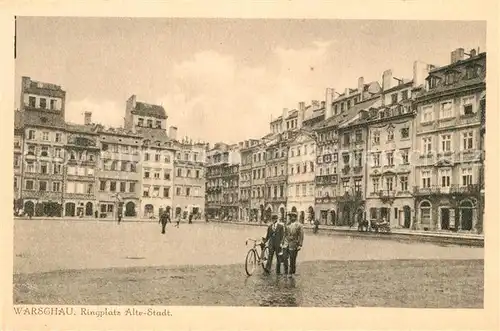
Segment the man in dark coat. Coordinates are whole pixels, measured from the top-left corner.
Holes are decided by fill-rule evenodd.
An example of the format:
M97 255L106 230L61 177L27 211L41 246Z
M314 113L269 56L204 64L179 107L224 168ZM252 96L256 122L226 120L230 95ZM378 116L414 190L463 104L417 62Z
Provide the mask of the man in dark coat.
M289 276L296 274L296 261L298 253L301 249L303 244L304 236L303 228L301 223L297 222L297 214L293 212L288 214L290 219L290 224L285 228L284 241L283 239L284 244L285 252L289 259ZM287 269L287 262L285 262L285 269Z
M162 227L162 234L165 234L165 230L167 223L169 220L169 215L167 211L163 211L161 215L160 216L160 220Z
M274 255L276 255L276 273L280 274L281 259L280 258L281 246L283 242L284 234L285 231L283 223L278 222L278 215L272 215L272 224L268 225L266 237L264 239L265 242L268 242L269 250L269 258L267 262L266 269L267 272L270 272Z

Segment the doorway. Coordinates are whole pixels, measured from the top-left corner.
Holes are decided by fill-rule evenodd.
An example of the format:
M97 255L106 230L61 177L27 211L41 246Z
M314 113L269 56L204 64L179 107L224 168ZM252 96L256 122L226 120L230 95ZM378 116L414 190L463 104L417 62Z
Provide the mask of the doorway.
M404 220L403 227L409 229L411 225L411 208L408 206L404 206L403 209L404 216Z
M441 208L441 229L444 230L450 230L450 212L449 208Z

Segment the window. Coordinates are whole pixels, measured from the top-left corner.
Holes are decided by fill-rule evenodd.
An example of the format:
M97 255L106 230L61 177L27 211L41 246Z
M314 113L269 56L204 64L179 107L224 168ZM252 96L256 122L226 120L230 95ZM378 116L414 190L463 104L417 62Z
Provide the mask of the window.
M391 95L391 102L392 104L396 104L398 100L398 96L397 93L395 93Z
M138 126L142 127L143 125L144 127L144 119L143 118L139 118L138 121Z
M153 195L151 196L156 197L158 197L159 196L160 188L159 186L154 186L153 189Z
M34 190L34 181L32 180L26 180L25 184L26 190Z
M180 169L177 169L177 177L182 177L182 169L178 168Z
M42 135L42 140L44 141L48 141L49 139L49 132L43 132Z
M349 181L344 181L343 184L343 192L345 193L349 193L350 189Z
M379 167L380 165L380 154L378 153L374 153L373 155L372 153L373 161L373 167Z
M152 128L153 126L153 121L151 119L147 119L147 126L148 128Z
M161 121L156 121L156 128L161 128Z
M466 69L466 78L468 79L472 79L478 77L481 69L480 68L479 66L471 66Z
M84 189L84 183L76 183L76 193L80 194L84 194L85 190Z
M441 187L446 188L450 187L451 183L451 169L440 169Z
M144 161L149 161L149 153L145 153L144 156Z
M160 173L159 172L155 172L154 174L154 178L157 179L161 178L160 177Z
M48 151L48 146L43 146L42 145L41 150L40 156L44 157L48 157L49 156Z
M29 130L28 133L28 140L32 140L36 139L35 130Z
M393 152L389 152L386 154L387 160L387 164L388 166L392 166L394 165L394 161Z
M93 189L94 191L93 184L91 183L89 183L87 187L87 194L93 194Z
M185 189L186 195L186 196L190 196L191 189L188 187Z
M56 101L55 99L51 99L50 102L50 108L51 110L55 110L56 108Z
M362 166L362 160L363 156L362 152L356 152L355 155L355 166L360 167Z
M106 187L106 181L102 180L101 179L100 184L99 190L101 191L105 191Z
M85 168L81 167L77 167L77 175L80 176L85 176Z
M155 154L155 161L158 162L160 161L160 154Z
M143 197L149 197L149 187L145 187L144 189L143 187Z
M372 178L372 182L373 192L378 192L379 190L379 180L380 182L379 178Z
M408 90L404 90L403 92L402 90L402 100L407 100L408 98Z
M166 170L164 170L164 180L170 180L170 172L169 172Z
M447 73L445 77L445 84L448 85L453 84L455 80L455 74L452 72L448 73Z
M404 139L409 138L409 128L403 128L400 130L401 134L401 138Z
M29 106L35 108L36 106L36 98L32 96L30 96L29 99Z
M362 180L360 179L356 179L355 178L354 183L355 192L359 193L360 191L361 193L362 184Z
M135 183L131 182L130 184L129 182L129 192L135 192Z
M43 162L40 166L40 173L43 174L47 174L48 172L48 165L44 163Z
M55 142L61 142L62 140L62 134L60 133L56 133L55 136Z
M432 137L424 137L423 139L422 137L423 150L424 154L428 154L432 153Z
M39 181L39 191L43 192L47 191L47 182L45 181Z
M163 190L163 197L168 198L170 197L170 187L164 187Z
M115 192L116 190L116 182L112 181L110 183L110 190L111 192Z
M429 225L431 220L431 204L427 201L423 201L420 205L420 213L421 223L425 225Z
M442 135L441 136L441 151L444 152L450 152L451 150L451 134L444 134Z
M403 165L404 164L409 164L409 150L401 150L401 156Z
M393 177L387 177L386 180L386 190L389 191L393 191Z
M422 109L422 115L421 122L424 123L432 122L434 120L433 111L433 106L431 105L427 105L429 106L424 106Z
M180 187L176 187L176 195L179 196L181 195L181 188Z
M126 171L127 169L127 163L125 161L121 161L120 168L121 171Z
M407 192L408 190L408 176L402 176L399 178L400 184L400 190L404 192Z
M191 169L187 169L186 173L186 177L189 177L187 178L191 177Z
M349 133L345 133L344 136L344 145L346 145L350 144L350 135Z
M344 166L349 166L350 158L349 154L344 154L343 156L343 160Z
M306 184L302 184L302 196L306 196L307 192L307 188Z
M389 131L388 129L388 139L387 137L388 142L390 142L394 140L394 132L391 128Z
M355 141L357 142L361 142L362 140L362 132L361 130L357 130L355 133Z
M40 98L40 108L42 109L46 109L47 107L47 100L44 98Z
M26 165L26 172L30 172L31 173L35 172L35 163L33 162L27 162Z
M77 174L77 170L76 167L70 166L68 166L67 169L67 174L70 175L75 175Z
M431 184L431 171L427 170L423 170L421 173L422 183L422 187L425 188L430 188Z
M473 149L474 132L472 131L468 131L470 132L466 132L462 133L463 140L462 141L462 149L465 150L469 150Z
M150 171L145 171L144 174L144 178L150 178Z
M462 115L472 115L476 113L476 110L474 106L475 101L475 97L473 96L469 97L466 97L462 99Z
M196 170L195 173L195 178L200 178L200 170Z
M474 184L473 183L473 175L472 168L466 168L462 169L462 186L466 186Z
M440 118L445 119L453 117L453 113L452 102L450 101L445 102L441 103L440 110Z
M380 132L377 131L373 133L373 145L378 145L380 142Z
M120 182L120 192L126 192L126 182Z
M55 192L60 192L61 190L61 183L59 182L53 182L52 185L52 191Z
M19 155L15 155L14 158L14 167L19 167L20 165L20 157Z

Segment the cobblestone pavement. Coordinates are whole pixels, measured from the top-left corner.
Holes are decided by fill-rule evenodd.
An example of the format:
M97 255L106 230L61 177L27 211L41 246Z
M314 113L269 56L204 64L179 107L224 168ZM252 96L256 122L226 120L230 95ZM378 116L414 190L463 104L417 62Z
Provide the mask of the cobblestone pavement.
M71 269L92 269L117 267L192 265L223 265L243 263L248 249L245 245L245 239L249 237L262 237L266 229L260 227L197 223L191 224L181 224L180 228L176 228L169 224L165 235L161 235L159 223L124 223L98 222L94 220L82 221L70 221L16 220L14 226L14 273L27 273ZM345 236L337 237L306 234L304 247L300 254L298 262L318 260L379 260L402 259L483 259L484 248L449 246L439 246L435 244L381 240Z
M159 223L117 223L90 221L16 220L14 231L14 303L34 304L208 305L287 306L333 306L452 307L483 307L483 248L452 246L441 246L425 243L403 242L344 236L337 237L306 234L304 245L298 260L298 276L292 279L263 274L260 270L250 278L245 275L243 264L248 249L245 245L245 238L263 236L265 229L260 227L197 223L176 228L169 224L166 235L161 235Z

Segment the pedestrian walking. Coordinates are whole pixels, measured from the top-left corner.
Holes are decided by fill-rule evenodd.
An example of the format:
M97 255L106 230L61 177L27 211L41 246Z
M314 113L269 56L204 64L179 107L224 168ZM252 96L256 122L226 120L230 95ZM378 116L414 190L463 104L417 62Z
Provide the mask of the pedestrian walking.
M120 224L122 219L122 213L120 212L118 212L118 224Z
M178 229L180 224L181 219L181 215L179 213L176 218L176 225L175 225Z
M303 226L297 220L297 213L292 212L288 214L289 216L290 224L285 227L284 246L286 257L289 258L285 261L285 270L289 269L289 277L296 274L296 262L298 254L302 247L303 243L304 234L303 230Z
M276 274L278 275L282 272L280 271L281 263L280 257L281 255L281 247L283 243L285 229L283 224L278 221L278 214L273 214L272 219L273 223L267 227L267 232L266 236L263 242L268 243L269 251L269 255L265 270L266 269L267 274L271 271L272 263L274 257L276 254Z
M162 232L160 233L165 234L166 232L166 226L168 222L169 216L169 215L165 210L160 216L160 220L162 227Z
M192 224L193 214L191 213L190 212L188 220L188 224Z

